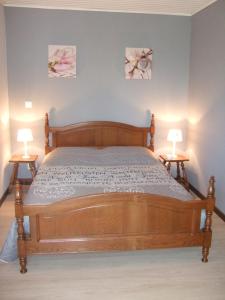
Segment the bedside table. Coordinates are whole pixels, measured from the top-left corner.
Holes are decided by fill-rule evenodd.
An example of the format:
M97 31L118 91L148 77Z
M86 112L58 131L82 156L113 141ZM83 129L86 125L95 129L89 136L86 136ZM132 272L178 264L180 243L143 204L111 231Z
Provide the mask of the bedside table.
M28 158L23 158L22 155L13 155L11 159L8 161L11 163L13 163L13 170L12 175L10 180L9 191L10 192L11 192L17 178L18 173L19 165L25 163L29 165L29 168L32 176L32 180L34 178L37 172L36 165L36 161L38 157L38 155L30 155L30 157Z
M189 161L189 158L183 155L176 155L176 157L170 157L170 156L165 154L161 154L159 157L163 164L167 169L170 174L171 167L171 163L176 163L177 171L177 175L175 179L182 184L183 184L186 189L189 190L189 185L187 176L184 163L185 162ZM181 174L181 169L182 171L182 177Z

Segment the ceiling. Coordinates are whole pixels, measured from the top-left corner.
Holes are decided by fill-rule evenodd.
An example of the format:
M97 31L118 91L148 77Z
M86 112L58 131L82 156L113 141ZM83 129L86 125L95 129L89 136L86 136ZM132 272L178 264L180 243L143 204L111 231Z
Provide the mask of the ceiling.
M83 10L96 11L130 12L136 13L159 14L186 15L190 16L203 9L218 0L0 0L0 4L1 3L6 6L27 7L59 9Z

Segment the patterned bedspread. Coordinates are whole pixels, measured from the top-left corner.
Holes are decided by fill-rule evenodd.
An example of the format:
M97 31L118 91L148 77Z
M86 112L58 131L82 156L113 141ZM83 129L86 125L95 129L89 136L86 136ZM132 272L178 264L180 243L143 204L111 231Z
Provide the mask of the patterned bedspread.
M148 149L141 147L110 147L98 149L96 148L77 148L59 148L49 154L41 167L39 168L38 173L29 191L25 201L26 204L48 204L66 198L94 194L110 192L138 192L160 194L185 200L192 199L191 195L169 175L164 166L156 160Z

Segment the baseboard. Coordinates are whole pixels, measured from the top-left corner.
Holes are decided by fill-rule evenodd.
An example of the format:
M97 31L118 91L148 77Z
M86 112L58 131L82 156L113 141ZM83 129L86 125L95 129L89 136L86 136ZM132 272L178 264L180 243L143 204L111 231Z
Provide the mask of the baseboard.
M189 183L189 187L192 192L198 197L201 199L205 199L206 197L201 193L192 185Z
M30 178L23 178L19 179L19 180L21 184L22 185L26 185L24 186L29 185L32 183L32 179ZM9 193L9 187L8 187L0 199L0 208L1 206Z
M214 210L217 215L225 222L225 215L221 210L216 207L215 208Z
M192 192L201 199L205 199L206 197L196 189L193 185L189 184L189 187ZM216 207L215 208L214 210L217 215L225 222L225 215L221 210Z
M8 187L0 199L0 208L6 198L8 194L9 190Z

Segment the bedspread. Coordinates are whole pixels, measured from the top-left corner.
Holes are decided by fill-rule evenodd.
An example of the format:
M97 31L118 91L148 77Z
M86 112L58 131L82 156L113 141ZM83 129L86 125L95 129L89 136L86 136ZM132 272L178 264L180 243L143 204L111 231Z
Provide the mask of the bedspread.
M72 147L70 148L58 148L49 154L38 171L38 173L31 187L25 200L25 204L49 204L64 198L73 197L110 192L137 192L159 194L185 200L189 200L193 197L179 184L170 176L165 168L151 153L147 148L141 147L122 147L88 148Z

